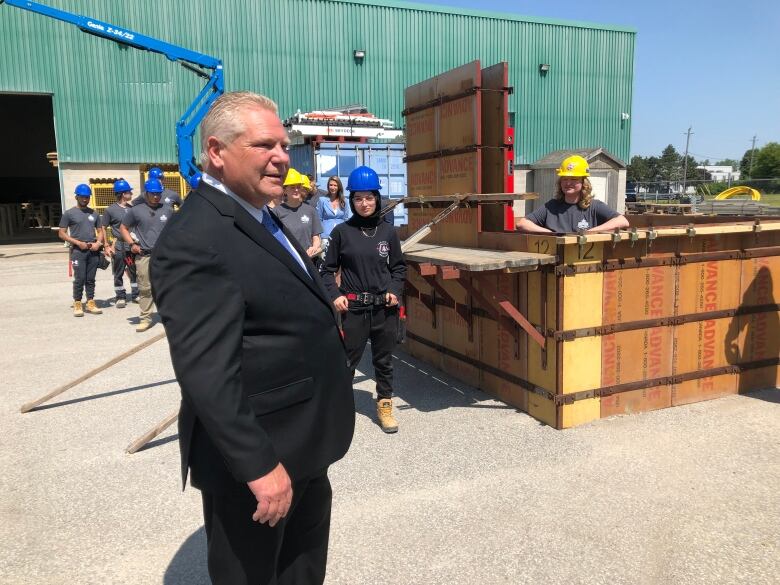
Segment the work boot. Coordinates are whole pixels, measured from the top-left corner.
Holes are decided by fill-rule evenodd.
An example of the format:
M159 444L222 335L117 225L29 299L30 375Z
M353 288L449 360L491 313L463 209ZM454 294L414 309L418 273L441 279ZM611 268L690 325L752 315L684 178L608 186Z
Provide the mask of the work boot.
M136 332L144 332L151 328L153 324L151 321L141 321L136 328Z
M118 298L115 304L116 308L125 308L126 306L126 300L120 298L119 300Z
M385 433L394 433L398 431L398 424L392 413L392 399L379 399L377 402L377 414L380 426Z
M102 310L97 307L94 300L92 299L88 299L86 305L85 310L87 313L94 314L102 314Z
M80 300L78 301L74 301L73 304L73 313L74 317L83 317L84 315L84 311L82 306L82 302Z

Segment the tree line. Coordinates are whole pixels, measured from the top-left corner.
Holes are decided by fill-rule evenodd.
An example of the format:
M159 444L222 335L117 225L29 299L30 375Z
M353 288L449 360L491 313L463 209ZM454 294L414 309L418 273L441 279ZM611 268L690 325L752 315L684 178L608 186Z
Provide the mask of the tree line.
M741 172L741 182L753 179L773 179L780 178L780 143L771 142L760 148L747 150L740 161L732 159L726 159L713 163L708 160L696 161L692 156L688 155L686 181L702 181L712 179L704 169L698 169L697 166L715 165L731 166ZM652 156L644 157L637 155L632 157L627 169L627 180L631 182L674 182L682 180L685 167L685 157L681 154L670 144L662 152L660 156Z

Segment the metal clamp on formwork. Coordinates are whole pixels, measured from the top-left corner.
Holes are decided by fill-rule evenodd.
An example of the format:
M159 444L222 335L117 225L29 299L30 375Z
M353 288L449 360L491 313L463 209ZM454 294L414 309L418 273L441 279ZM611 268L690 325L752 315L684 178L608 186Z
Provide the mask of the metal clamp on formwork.
M584 257L584 249L587 244L588 240L584 229L580 228L577 232L577 241L579 249L579 257L582 258Z
M612 234L611 235L612 246L613 248L619 243L622 241L622 235L620 229L621 228L616 228Z
M696 230L694 224L690 224L689 223L686 229L686 233L688 237L693 238L696 236Z
M756 218L754 223L753 230L756 235L758 235L762 230L761 220L758 218Z
M647 244L648 250L652 249L654 241L657 237L657 233L653 226L649 226L649 228L646 234Z
M636 227L630 229L632 230L629 233L630 246L633 248L639 239L638 233Z

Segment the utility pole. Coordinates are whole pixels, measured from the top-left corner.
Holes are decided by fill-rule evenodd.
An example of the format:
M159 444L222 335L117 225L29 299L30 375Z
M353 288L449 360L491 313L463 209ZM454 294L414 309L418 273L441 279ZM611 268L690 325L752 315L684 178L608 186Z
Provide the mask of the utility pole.
M752 144L750 158L749 170L749 174L752 178L753 163L755 151L755 146L757 138L755 134L752 139Z
M681 198L685 196L686 190L687 173L688 161L688 153L689 149L690 137L692 133L692 127L689 127L686 133L687 137L684 158L684 169L682 181L682 193Z

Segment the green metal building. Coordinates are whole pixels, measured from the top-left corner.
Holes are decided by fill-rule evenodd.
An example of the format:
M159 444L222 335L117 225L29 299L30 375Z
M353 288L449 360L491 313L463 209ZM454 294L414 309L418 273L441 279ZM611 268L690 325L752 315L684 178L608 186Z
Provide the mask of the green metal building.
M40 0L45 4L112 23L224 60L226 90L251 89L276 99L281 115L359 102L377 115L402 125L403 88L477 58L485 66L507 60L514 92L509 101L516 130L516 163L529 165L553 149L603 147L624 160L629 158L635 31L623 27L525 17L388 0L191 0L186 3L162 0ZM72 25L0 4L0 120L21 134L42 122L53 128L47 142L15 156L33 156L35 163L13 163L14 153L3 152L0 183L22 170L32 176L49 150L58 151L60 189L69 194L69 184L102 171L106 175L148 162L176 162L174 125L202 86L202 79L162 56L133 49L82 32ZM366 52L363 60L353 57L356 49Z

